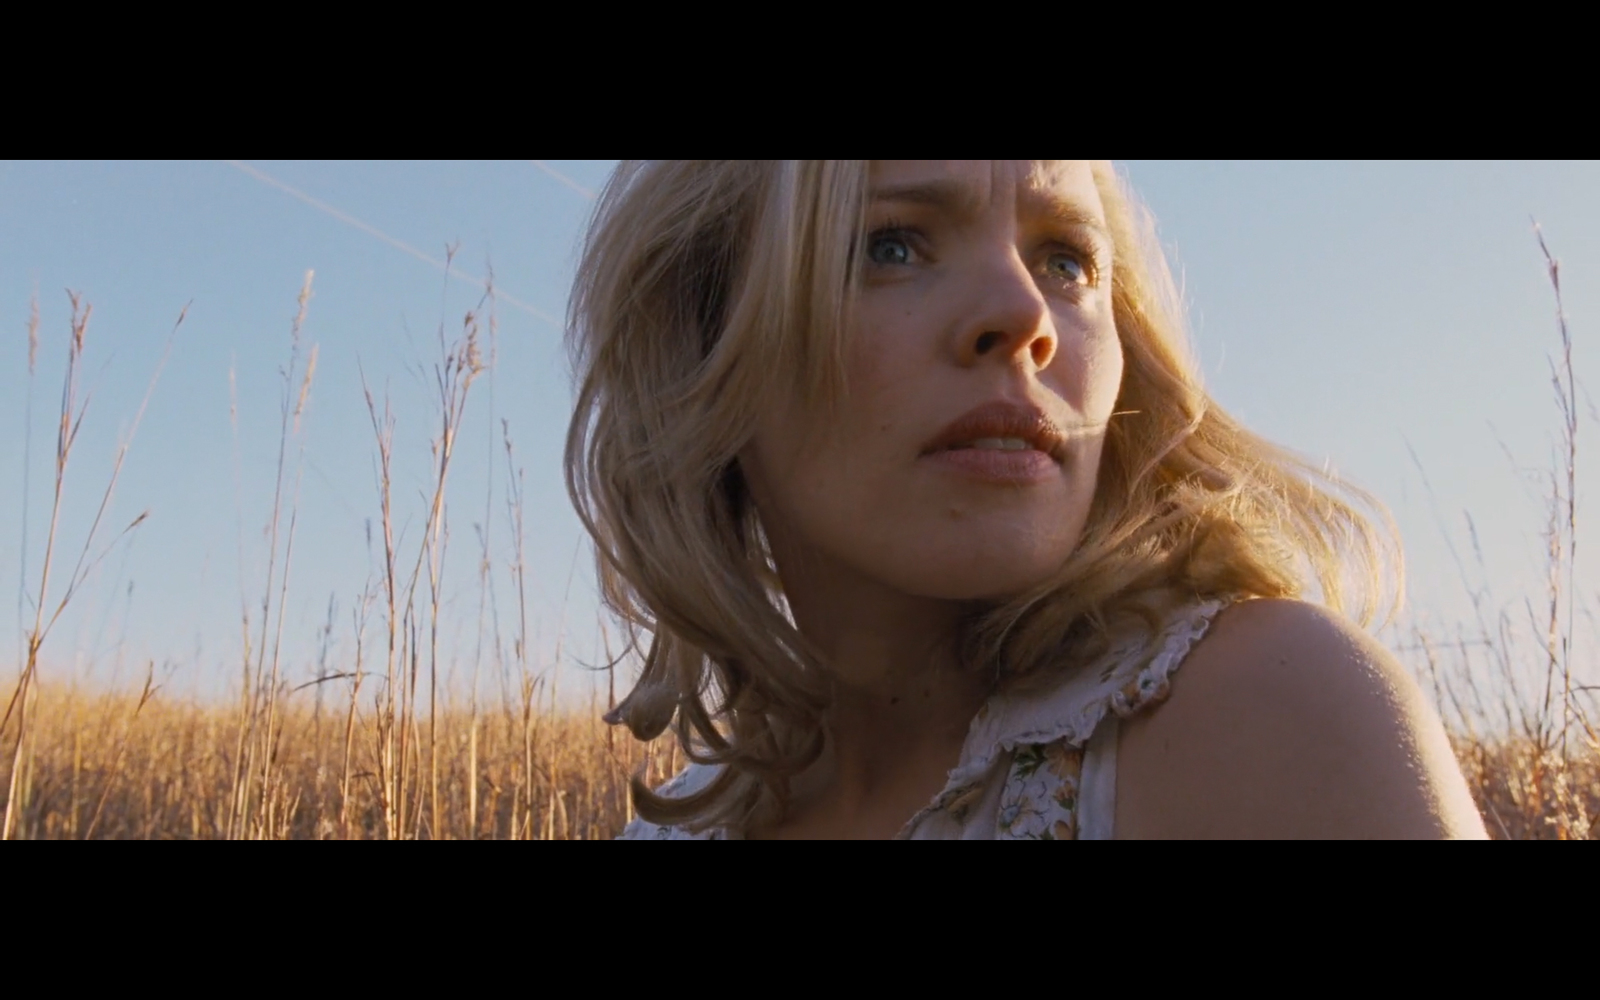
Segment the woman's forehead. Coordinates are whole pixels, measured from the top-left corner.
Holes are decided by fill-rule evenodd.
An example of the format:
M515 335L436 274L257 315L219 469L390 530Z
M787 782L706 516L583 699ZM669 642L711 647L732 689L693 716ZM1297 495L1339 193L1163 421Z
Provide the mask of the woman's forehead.
M997 199L1013 198L1018 202L1067 203L1085 213L1099 218L1103 212L1090 160L882 160L871 162L868 179L870 201L951 202L977 211Z

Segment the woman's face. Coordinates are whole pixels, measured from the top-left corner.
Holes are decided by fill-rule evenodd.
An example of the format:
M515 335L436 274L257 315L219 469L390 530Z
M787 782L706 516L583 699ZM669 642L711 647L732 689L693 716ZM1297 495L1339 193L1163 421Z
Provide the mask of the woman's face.
M814 559L911 596L956 600L1005 598L1047 579L1077 546L1093 499L1105 428L1120 387L1123 361L1110 304L1112 253L1102 205L1088 164L1020 161L880 161L871 168L862 285L850 315L846 396L831 416L793 400L775 402L739 459L787 581L792 561Z

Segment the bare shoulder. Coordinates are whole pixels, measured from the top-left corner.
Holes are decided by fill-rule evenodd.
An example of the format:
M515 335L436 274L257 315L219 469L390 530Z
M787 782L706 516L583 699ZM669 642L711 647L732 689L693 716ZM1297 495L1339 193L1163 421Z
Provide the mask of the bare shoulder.
M1171 697L1162 707L1124 723L1119 746L1115 827L1118 837L1351 837L1398 838L1483 837L1485 832L1437 717L1412 680L1387 650L1354 624L1318 606L1290 600L1250 600L1223 611L1173 679Z

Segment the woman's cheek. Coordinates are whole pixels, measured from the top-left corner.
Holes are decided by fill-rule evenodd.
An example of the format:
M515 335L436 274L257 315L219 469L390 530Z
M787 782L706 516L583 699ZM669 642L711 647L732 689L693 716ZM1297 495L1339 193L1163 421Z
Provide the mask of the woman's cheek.
M1062 323L1062 341L1046 375L1056 390L1068 404L1087 421L1103 421L1110 416L1120 389L1123 371L1123 354L1114 327L1107 329L1098 324L1073 328Z
M1120 391L1124 366L1124 359L1119 340L1114 331L1102 338L1099 346L1088 366L1088 386L1087 415L1092 419L1103 421L1109 419Z

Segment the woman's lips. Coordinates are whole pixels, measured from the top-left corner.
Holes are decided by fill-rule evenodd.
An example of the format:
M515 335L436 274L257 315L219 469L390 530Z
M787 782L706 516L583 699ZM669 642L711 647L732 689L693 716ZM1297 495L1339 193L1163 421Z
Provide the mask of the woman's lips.
M923 446L923 454L970 449L981 443L1005 440L1020 441L1049 458L1059 458L1065 439L1065 432L1038 407L1029 403L1006 400L993 400L974 407L948 425Z
M925 453L918 461L933 463L934 468L966 478L999 484L1022 485L1046 481L1060 474L1061 468L1051 456L1037 449L1007 450L984 448L956 448Z
M994 400L975 407L948 425L923 447L919 460L933 463L935 467L970 479L1001 484L1022 485L1046 480L1059 474L1065 437L1065 433L1036 406L1007 400Z

